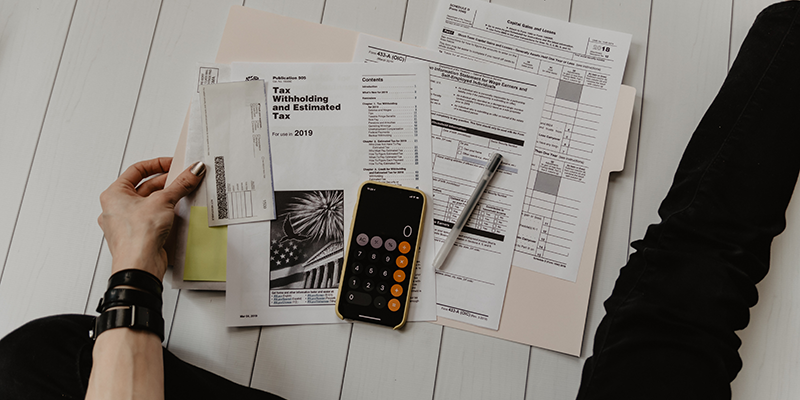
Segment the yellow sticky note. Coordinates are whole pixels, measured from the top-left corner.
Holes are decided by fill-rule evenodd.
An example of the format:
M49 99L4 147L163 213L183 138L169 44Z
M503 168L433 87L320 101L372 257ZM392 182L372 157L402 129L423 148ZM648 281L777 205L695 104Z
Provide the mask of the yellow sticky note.
M192 206L190 212L186 254L183 279L187 281L226 281L227 233L227 226L213 227L208 227L208 216L206 207L198 207Z

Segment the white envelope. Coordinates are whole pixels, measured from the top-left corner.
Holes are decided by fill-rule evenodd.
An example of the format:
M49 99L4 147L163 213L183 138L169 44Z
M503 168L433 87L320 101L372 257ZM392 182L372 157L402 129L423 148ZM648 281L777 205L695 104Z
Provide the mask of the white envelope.
M246 81L201 86L200 91L200 103L204 156L211 181L206 184L208 219L209 226L218 226L275 219L275 208L269 133L267 127L266 84L262 81Z

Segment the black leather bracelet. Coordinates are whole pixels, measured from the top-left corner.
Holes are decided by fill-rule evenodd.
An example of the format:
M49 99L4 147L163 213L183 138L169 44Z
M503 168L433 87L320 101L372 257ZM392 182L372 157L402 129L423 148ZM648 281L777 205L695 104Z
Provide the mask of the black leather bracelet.
M141 290L127 289L108 289L100 300L96 310L99 314L113 307L134 305L154 310L161 311L163 302L161 297Z
M92 339L96 340L98 336L107 330L124 327L139 330L145 330L157 334L162 342L164 339L164 321L160 313L143 307L132 305L128 307L107 310L95 318L95 327L92 333Z
M163 286L160 280L154 275L146 271L135 269L128 269L117 272L109 278L107 288L110 289L120 286L129 286L146 291L159 296L163 293Z

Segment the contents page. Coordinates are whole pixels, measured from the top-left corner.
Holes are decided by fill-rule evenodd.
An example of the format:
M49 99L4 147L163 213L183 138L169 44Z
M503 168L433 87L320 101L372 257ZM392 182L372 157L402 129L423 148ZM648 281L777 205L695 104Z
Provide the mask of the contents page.
M334 308L358 187L363 181L374 180L416 188L431 194L430 152L430 105L427 67L415 65L290 64L241 63L232 65L231 80L263 80L267 82L267 119L272 148L276 209L276 220L272 222L228 226L227 292L226 309L228 325L268 325L340 322ZM418 267L412 291L409 320L432 320L436 318L434 280L431 265L433 257L432 217L423 233Z
M547 79L547 94L535 143L535 154L531 164L523 211L516 242L513 265L574 282L577 276L596 191L631 38L628 34L586 27L474 0L440 1L427 46L442 54L457 56L527 73Z
M431 51L361 34L353 60L369 63L426 63L430 71L433 178L433 212L436 249L442 244L474 189L491 154L497 151L503 155L502 164L490 183L444 264L436 273L438 315L492 329L498 329L520 216L546 87L546 79L498 67L441 55Z

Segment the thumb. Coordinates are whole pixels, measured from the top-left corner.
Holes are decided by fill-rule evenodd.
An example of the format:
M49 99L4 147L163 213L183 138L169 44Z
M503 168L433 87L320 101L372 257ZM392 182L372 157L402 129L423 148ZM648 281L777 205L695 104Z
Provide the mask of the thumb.
M205 165L201 162L197 162L185 170L166 188L162 192L162 196L165 196L170 203L174 205L182 198L194 191L201 183L206 171Z

